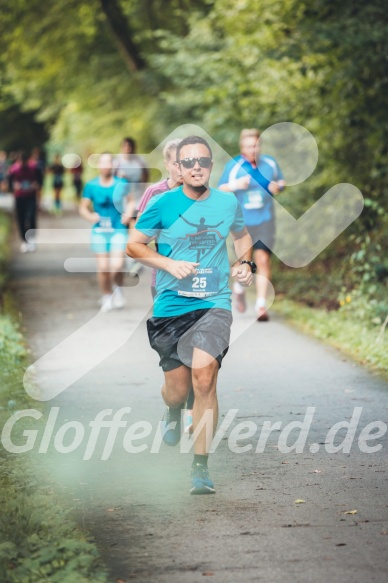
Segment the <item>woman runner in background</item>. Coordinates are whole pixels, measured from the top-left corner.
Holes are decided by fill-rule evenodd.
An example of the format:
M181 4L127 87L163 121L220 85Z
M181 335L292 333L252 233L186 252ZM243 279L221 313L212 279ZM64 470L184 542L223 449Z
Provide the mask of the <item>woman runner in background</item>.
M106 312L123 307L125 303L124 297L122 292L125 251L128 235L128 225L133 214L135 206L134 196L129 195L130 185L124 180L113 176L113 156L109 153L105 153L100 156L99 163L99 176L86 184L84 190L80 205L80 215L93 224L92 231L92 250L96 253L98 274L98 281L102 295L100 302L102 311Z

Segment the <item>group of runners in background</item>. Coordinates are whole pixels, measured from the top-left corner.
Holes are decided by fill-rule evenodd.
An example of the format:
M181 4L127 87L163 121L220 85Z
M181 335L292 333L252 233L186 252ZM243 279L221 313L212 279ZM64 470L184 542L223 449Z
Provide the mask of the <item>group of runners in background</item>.
M34 148L30 155L27 151L11 152L7 155L6 151L0 151L0 193L12 192L15 199L16 216L21 242L20 249L22 253L35 251L36 246L34 242L26 240L26 231L37 228L37 214L42 202L42 193L46 177L53 195L52 204L48 209L55 215L62 215L62 193L66 169L62 162L59 154L55 155L51 164L47 164L45 156L39 148ZM69 170L72 176L72 183L76 200L80 200L83 186L82 179L83 168L81 163L77 166Z
M20 252L33 252L37 246L32 242L26 240L26 232L37 227L37 212L44 204L49 212L60 217L63 210L63 193L66 171L71 175L71 185L77 204L81 199L83 188L83 174L84 170L80 156L73 156L75 162L69 168L63 164L61 157L57 152L49 165L43 151L39 148L34 148L31 153L24 151L10 152L0 151L0 193L12 192L14 196L17 222L21 240ZM142 191L140 183L146 183L148 179L148 171L141 157L135 155L136 143L132 138L125 138L122 143L121 153L114 160L114 174L132 184L131 195L139 197ZM47 206L47 192L51 193L51 200ZM42 201L42 193L44 187L46 200ZM70 187L70 180L66 183Z

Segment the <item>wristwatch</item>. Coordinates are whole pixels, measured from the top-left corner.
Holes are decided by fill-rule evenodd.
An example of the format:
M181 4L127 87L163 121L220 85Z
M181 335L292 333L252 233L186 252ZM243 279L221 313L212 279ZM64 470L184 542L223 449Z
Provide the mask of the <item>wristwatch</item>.
M256 265L253 261L243 260L239 262L241 263L239 264L248 264L251 268L252 274L255 274L257 270L257 266Z

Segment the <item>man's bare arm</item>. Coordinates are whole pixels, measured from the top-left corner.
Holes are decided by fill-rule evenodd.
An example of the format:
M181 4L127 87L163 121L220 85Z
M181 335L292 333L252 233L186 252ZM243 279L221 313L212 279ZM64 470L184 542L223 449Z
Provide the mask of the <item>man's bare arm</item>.
M225 192L234 192L237 190L245 190L249 188L250 180L249 174L240 178L218 186L218 189Z
M244 260L251 261L252 259L252 250L253 244L252 239L245 226L242 231L238 232L231 231L231 235L234 242L234 248L238 259L234 265L240 265L240 261Z
M93 212L92 207L92 203L90 199L86 198L82 198L80 202L79 209L79 211L80 215L88 221L92 223L98 223L100 219L99 213Z
M252 257L252 246L253 244L252 239L245 226L241 232L235 232L231 231L231 235L233 239L235 252L237 256L237 261L232 265L231 272L231 276L235 278L242 286L249 286L252 282L252 271L250 266L246 263L242 264L239 262L244 261L251 261Z
M180 279L196 273L196 267L200 264L187 261L177 261L162 255L151 249L147 244L153 239L145 235L138 230L134 229L131 234L131 236L126 248L127 255L147 266L163 270L168 272L175 278Z
M225 192L234 192L238 190L248 190L250 185L250 176L245 176L230 182L218 186L218 189ZM275 195L279 193L283 189L285 185L281 184L282 180L278 182L272 181L266 186L262 185L270 194Z

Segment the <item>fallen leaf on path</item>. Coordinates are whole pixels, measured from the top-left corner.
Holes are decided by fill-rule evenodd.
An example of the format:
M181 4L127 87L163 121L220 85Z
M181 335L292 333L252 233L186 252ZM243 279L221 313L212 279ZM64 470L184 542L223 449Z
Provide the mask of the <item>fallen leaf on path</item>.
M305 503L305 500L301 499L297 499L293 502L296 504L300 504Z
M346 543L339 543L334 546L340 547L341 546L346 546Z
M105 510L108 512L113 512L119 510L123 509L121 508L123 507L112 507L114 508L109 508Z
M216 574L213 572L207 571L209 572L203 572L202 575L205 576L213 576Z
M388 535L388 531L381 531L380 534L383 535Z
M352 510L346 511L344 511L344 514L349 515L354 515L358 513L358 510L356 509Z
M281 464L289 464L289 461L282 461Z
M350 476L344 475L346 476L342 476L341 479L350 479L348 480L362 479L362 477L356 477Z

